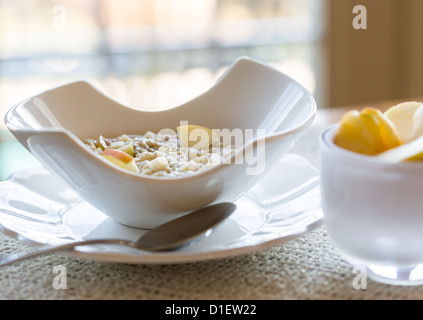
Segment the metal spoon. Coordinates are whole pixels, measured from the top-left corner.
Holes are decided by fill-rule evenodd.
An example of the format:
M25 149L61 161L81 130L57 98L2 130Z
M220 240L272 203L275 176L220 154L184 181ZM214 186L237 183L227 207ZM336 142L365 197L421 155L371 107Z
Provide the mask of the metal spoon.
M0 266L5 266L21 260L32 258L41 255L64 251L69 251L79 246L98 244L114 244L127 246L146 251L154 252L155 251L168 251L176 249L188 244L216 226L221 222L231 215L236 208L236 205L232 203L221 203L205 207L170 221L155 228L149 231L142 236L135 242L127 240L117 239L99 239L87 240L56 246L44 246L28 251L13 254L0 258Z

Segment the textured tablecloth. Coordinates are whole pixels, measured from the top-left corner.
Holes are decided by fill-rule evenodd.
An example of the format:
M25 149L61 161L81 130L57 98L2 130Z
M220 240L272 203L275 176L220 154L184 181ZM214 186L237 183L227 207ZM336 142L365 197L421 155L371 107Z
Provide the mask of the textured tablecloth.
M338 254L326 232L324 225L309 233L284 244L254 253L225 259L173 265L135 265L94 261L54 254L0 268L0 299L7 299L197 299L267 299L423 299L423 286L415 287L404 287L381 284L368 279L364 288L356 289L352 282L357 275L353 271L353 267L343 260ZM316 126L310 128L296 150L316 164L316 145L320 129L318 120ZM0 234L0 256L28 248L22 242ZM59 280L65 278L65 282Z
M401 287L382 284L367 280L366 289L354 289L353 280L357 276L350 265L341 259L331 242L323 226L308 234L284 244L251 254L230 258L185 264L165 265L136 265L100 262L57 255L44 256L18 263L0 269L0 298L5 299L184 299L268 299L423 299L423 287ZM19 241L0 235L0 255L26 249ZM55 289L55 277L63 275L62 271L53 272L54 266L63 266L66 271L66 289Z

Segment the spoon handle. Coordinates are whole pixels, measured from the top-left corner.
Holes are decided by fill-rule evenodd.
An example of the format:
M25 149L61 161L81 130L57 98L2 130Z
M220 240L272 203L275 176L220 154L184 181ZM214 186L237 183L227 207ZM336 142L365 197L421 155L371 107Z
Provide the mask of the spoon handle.
M27 259L33 258L39 256L53 253L73 250L75 247L88 245L101 244L111 244L124 245L140 249L140 246L133 242L119 239L94 239L92 240L87 240L75 242L70 243L57 246L46 246L38 247L34 249L27 251L20 252L8 255L0 258L0 267L12 264L13 263Z

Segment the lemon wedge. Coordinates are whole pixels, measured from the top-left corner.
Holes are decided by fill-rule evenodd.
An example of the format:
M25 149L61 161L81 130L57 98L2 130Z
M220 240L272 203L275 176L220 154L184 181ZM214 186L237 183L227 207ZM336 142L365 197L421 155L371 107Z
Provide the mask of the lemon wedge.
M390 119L396 128L400 139L403 143L407 143L414 140L419 137L423 135L423 104L420 102L405 102L400 104L399 104L392 107L385 112L386 117Z
M401 143L395 127L391 121L379 110L374 108L365 108L360 112L356 110L352 110L346 113L341 120L339 127L334 139L335 144L345 149L359 153L369 155L375 155L396 147L400 145Z

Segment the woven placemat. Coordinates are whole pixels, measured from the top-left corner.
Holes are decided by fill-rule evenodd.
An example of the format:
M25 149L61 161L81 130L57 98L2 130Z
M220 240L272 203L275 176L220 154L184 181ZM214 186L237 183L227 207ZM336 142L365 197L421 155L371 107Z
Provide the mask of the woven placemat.
M355 299L423 299L423 287L404 287L381 284L368 279L365 288L354 288L353 281L356 276L352 267L340 257L327 235L325 227L323 226L307 234L284 244L251 254L230 258L185 264L165 265L137 265L101 262L59 255L44 256L0 268L0 299L149 299L153 300L184 299L194 300L199 299L213 300L230 299ZM0 235L0 255L27 249L26 245L5 235Z

